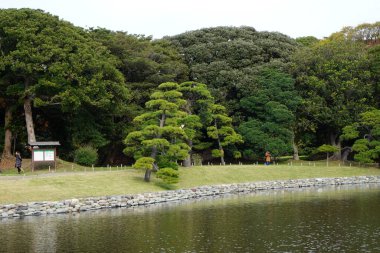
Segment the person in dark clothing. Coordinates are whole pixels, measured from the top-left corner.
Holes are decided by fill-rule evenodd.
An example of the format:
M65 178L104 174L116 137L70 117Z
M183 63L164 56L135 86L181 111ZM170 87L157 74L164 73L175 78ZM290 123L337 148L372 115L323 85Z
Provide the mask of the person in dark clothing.
M15 154L16 158L15 167L17 168L18 172L18 174L20 174L22 170L22 159L20 154L17 150Z

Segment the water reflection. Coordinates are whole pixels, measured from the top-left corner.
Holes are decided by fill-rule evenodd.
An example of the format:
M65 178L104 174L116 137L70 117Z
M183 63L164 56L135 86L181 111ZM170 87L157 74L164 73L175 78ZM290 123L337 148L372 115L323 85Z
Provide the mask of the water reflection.
M116 209L82 213L75 215L58 215L39 217L27 217L21 220L6 219L0 221L0 252L380 252L380 244L378 240L380 233L380 185L365 185L363 186L349 186L273 191L264 191L253 194L227 196L187 201L180 203L162 204L149 207L141 207L130 209Z

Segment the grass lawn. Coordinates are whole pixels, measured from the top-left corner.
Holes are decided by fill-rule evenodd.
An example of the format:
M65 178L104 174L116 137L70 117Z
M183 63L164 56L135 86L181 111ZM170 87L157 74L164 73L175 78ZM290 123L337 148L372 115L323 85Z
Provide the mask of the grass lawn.
M26 171L26 175L17 175L14 170L3 172L0 177L0 203L17 203L48 200L61 200L73 198L96 196L118 195L158 191L162 191L169 188L163 184L152 173L152 180L149 184L143 181L144 172L124 167L123 170L115 168L96 168L96 169L80 167L72 169L71 165L68 167L61 167L55 172L50 173L46 170L35 172ZM273 165L269 166L259 165L204 166L188 168L180 168L180 182L170 189L174 189L189 188L202 185L225 184L246 182L280 180L292 179L326 177L347 177L363 175L380 175L380 169L376 168L342 167L337 164L331 164L328 166L297 165L292 166L286 165Z

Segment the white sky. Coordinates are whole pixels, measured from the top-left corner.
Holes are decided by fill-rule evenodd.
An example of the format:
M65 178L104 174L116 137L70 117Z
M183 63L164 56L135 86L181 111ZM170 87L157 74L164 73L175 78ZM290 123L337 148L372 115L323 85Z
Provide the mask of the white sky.
M202 28L220 26L250 26L259 31L275 31L283 33L293 38L310 35L319 38L326 37L346 26L356 26L362 23L373 23L380 20L380 0L228 0L123 0L0 0L0 8L20 8L24 7L43 10L81 27L87 28L94 27L101 27L116 31L125 31L131 34L138 34L151 35L156 39L166 35L174 35Z

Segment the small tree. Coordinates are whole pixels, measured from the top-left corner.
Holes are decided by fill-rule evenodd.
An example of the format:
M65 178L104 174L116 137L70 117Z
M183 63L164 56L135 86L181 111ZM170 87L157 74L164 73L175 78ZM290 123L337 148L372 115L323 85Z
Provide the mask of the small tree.
M189 147L185 142L188 138L186 133L180 125L180 121L187 116L186 112L180 111L185 102L182 98L182 93L177 90L179 84L169 82L159 85L158 90L151 95L151 100L146 103L147 112L135 118L134 121L138 130L129 133L124 141L127 146L123 151L127 154L133 155L136 159L149 156L154 160L152 169L156 172L159 168L156 161L166 160L172 162L185 159L188 155ZM150 172L145 175L150 178Z
M216 140L218 149L211 152L214 157L220 157L222 166L225 164L224 155L224 147L234 144L241 143L243 142L241 135L236 133L232 126L232 118L228 117L223 106L214 104L212 107L212 126L207 127L207 133L210 138Z
M179 173L178 171L171 168L162 168L164 169L160 169L156 174L157 178L161 178L165 183L169 184L173 184L178 182L179 178Z
M92 165L96 164L98 159L98 154L96 149L90 146L79 147L75 152L74 159L74 161L77 163L81 165L91 166Z
M338 151L339 149L335 146L323 144L322 146L321 144L321 146L317 148L317 151L321 153L326 153L326 157L327 167L328 165L329 157L329 153L334 153Z
M211 94L206 85L198 82L189 81L180 84L178 90L182 93L186 103L184 106L184 108L188 116L182 120L184 129L188 137L187 144L189 145L190 149L188 157L184 161L184 167L190 167L191 165L193 147L205 147L205 145L200 142L201 136L202 131L200 130L204 125L205 127L212 121L211 114L211 108L214 103L213 98Z
M144 179L147 183L148 182L150 181L150 175L152 171L153 167L153 163L156 161L153 158L149 157L142 157L138 159L132 167L136 169L145 169L145 174Z

